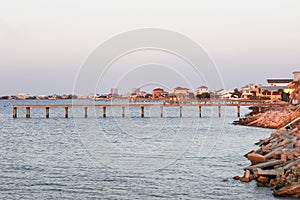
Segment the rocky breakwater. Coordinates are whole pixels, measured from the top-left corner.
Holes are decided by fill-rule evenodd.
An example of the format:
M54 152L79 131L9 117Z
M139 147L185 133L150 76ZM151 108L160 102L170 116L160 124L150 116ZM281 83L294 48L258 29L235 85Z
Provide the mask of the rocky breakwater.
M234 179L239 180L243 182L249 182L253 180L257 181L257 185L263 187L270 187L274 190L273 193L276 196L287 196L291 197L300 198L300 130L300 126L291 130L281 129L271 134L271 136L265 139L260 140L257 144L260 148L256 150L252 150L244 156L249 159L251 163L251 165L245 168L243 177L236 176Z
M289 105L290 106L280 107L263 107L260 112L259 112L257 107L252 107L251 109L253 110L249 115L244 118L240 118L239 121L234 122L234 124L244 125L247 126L251 126L267 128L277 129L282 127L284 123L285 123L292 113L294 113L297 108L295 106Z

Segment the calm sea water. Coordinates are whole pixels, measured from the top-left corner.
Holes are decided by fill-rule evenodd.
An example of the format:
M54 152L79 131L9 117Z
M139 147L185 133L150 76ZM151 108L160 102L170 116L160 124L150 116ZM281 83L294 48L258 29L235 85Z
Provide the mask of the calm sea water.
M196 108L183 108L183 118L178 118L179 112L178 108L169 108L164 110L164 117L160 118L159 108L145 109L145 118L139 118L140 111L137 107L126 110L126 118L121 118L121 108L107 110L107 118L102 118L101 110L89 109L89 118L83 118L83 109L77 109L70 111L70 118L64 119L64 109L50 109L50 118L45 120L45 109L31 109L31 118L26 120L24 109L18 109L18 119L12 119L12 104L68 104L72 101L0 101L0 199L274 199L269 188L258 188L255 183L243 183L233 180L233 176L243 174L243 168L250 163L242 156L252 149L256 149L255 142L270 135L272 130L231 125L236 118L236 108L222 108L222 118L217 118L217 108L203 108L203 117L199 118ZM246 114L249 110L242 107L242 114ZM94 103L81 101L76 103Z

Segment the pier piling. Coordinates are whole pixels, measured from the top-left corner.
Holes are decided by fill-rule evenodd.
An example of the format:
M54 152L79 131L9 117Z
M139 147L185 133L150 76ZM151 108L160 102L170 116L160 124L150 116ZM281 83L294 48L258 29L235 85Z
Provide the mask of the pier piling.
M106 107L105 106L101 109L103 109L103 118L106 118Z
M218 109L218 116L221 117L221 106L219 104Z
M30 118L30 107L26 107L26 118Z
M126 107L122 106L122 116L124 119L125 115L125 108Z
M144 115L144 106L141 106L141 116L143 119Z
M240 105L238 105L237 108L237 115L240 119Z
M45 108L46 112L46 118L49 118L49 107L47 107Z
M202 115L202 108L203 107L199 106L199 116L201 119Z
M65 107L65 118L68 118L68 107Z
M160 106L160 117L163 117L163 106Z
M180 106L180 117L182 117L182 106Z
M17 107L13 107L13 118L17 118Z
M84 117L87 118L88 116L88 107L84 107Z

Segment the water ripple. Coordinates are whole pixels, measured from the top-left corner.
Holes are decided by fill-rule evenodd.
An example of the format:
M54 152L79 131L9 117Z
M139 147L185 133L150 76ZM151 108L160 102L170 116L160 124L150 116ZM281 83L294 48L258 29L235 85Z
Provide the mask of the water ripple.
M44 111L32 111L33 118L25 119L24 111L20 110L19 119L12 119L11 112L11 105L17 102L0 100L0 199L274 199L269 189L256 187L254 183L246 184L235 181L230 177L240 174L248 162L242 155L249 151L257 140L270 134L270 130L256 129L231 125L236 109L226 110L233 113L225 121L223 128L225 132L221 134L219 124L223 124L224 118L210 118L209 110L203 112L204 117L200 119L192 116L177 118L178 110L167 109L170 117L148 117L143 119L128 115L124 118L115 118L111 117L98 119L102 126L111 144L100 143L104 146L108 144L107 149L101 149L101 155L96 160L83 144L72 119L63 119L61 110L51 110L49 119L44 119ZM94 119L88 118L79 118L86 127L90 127ZM160 167L148 172L137 171L153 164ZM112 151L110 147L114 145L123 151ZM181 140L174 147L174 136ZM103 142L102 138L98 138L93 142ZM128 167L129 171L121 171L122 167ZM198 113L191 108L190 113ZM58 103L64 104L69 102L63 101ZM33 102L28 103L48 103L46 102ZM132 164L132 168L125 165ZM29 102L19 101L24 104Z

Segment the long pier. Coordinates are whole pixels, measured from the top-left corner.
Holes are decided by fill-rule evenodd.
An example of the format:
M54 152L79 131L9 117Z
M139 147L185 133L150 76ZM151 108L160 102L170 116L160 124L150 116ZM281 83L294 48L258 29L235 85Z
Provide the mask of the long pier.
M145 115L145 107L160 107L160 117L163 117L163 107L179 107L179 117L183 117L183 107L198 107L199 117L202 117L202 107L218 107L218 116L221 117L221 108L229 106L237 108L237 117L240 117L240 109L242 106L246 107L250 107L254 106L258 107L260 112L262 107L278 106L282 107L287 105L287 103L277 102L266 103L259 101L202 101L204 102L192 103L190 102L178 104L152 104L148 103L146 104L141 103L135 104L131 103L127 104L98 104L76 105L69 104L67 105L13 105L13 118L17 118L18 114L17 113L18 109L26 109L26 118L30 118L30 114L32 109L45 109L45 117L49 119L49 110L55 108L64 109L64 117L67 118L69 117L69 109L80 108L84 110L84 117L87 118L88 116L88 108L95 108L102 109L102 115L104 119L107 115L107 108L114 108L119 107L122 111L122 117L125 117L125 108L136 107L140 107L140 116L143 118Z

